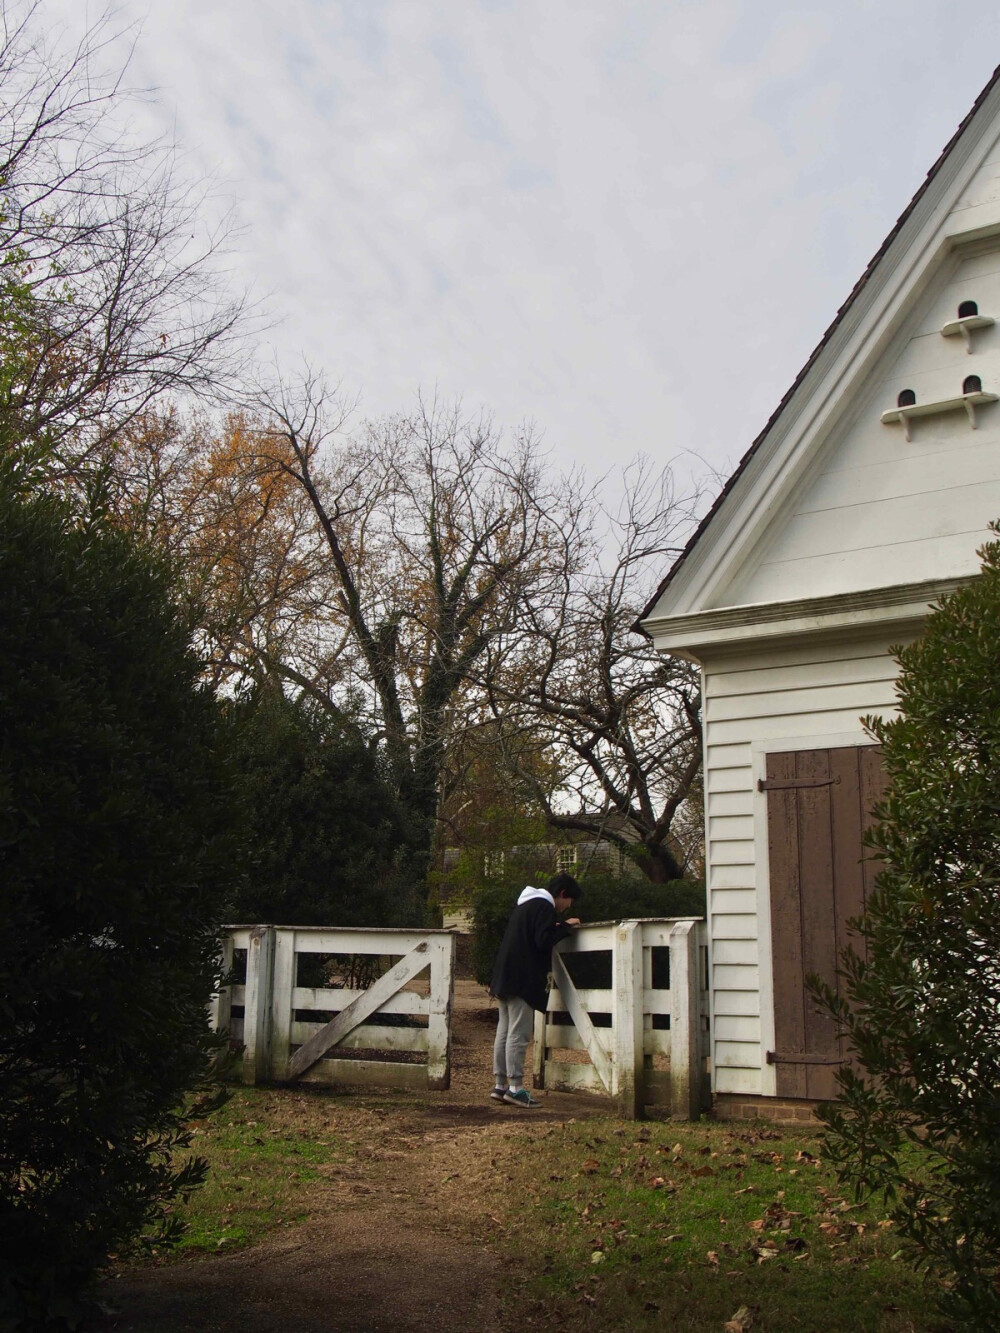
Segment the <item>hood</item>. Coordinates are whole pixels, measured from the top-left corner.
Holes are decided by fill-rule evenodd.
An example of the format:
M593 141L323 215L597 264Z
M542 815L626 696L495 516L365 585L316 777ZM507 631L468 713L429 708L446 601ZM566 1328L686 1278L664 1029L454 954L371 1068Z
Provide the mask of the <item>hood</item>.
M542 899L546 901L554 907L554 898L547 890L526 886L520 895L517 901L518 906L535 899Z

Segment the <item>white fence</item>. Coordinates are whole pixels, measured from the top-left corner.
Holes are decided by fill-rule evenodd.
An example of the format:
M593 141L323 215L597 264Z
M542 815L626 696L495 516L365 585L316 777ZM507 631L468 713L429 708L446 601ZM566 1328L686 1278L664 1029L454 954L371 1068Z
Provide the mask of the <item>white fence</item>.
M450 1085L450 1023L453 989L455 937L443 930L340 929L261 925L226 928L222 960L227 974L242 951L246 956L245 982L224 987L213 1001L213 1026L229 1032L231 1040L242 1047L243 1082L302 1080L321 1083L445 1089ZM299 985L301 968L314 973L305 979L315 984ZM392 964L384 971L382 959Z
M536 1015L534 1042L534 1086L557 1090L584 1090L612 1096L620 1114L628 1118L642 1117L647 1106L666 1106L676 1119L694 1119L710 1105L707 929L703 919L651 919L583 925L557 946L553 956L554 989L550 992L548 1012ZM611 956L602 960L591 957L582 966L605 985L575 985L569 971L582 969L566 958L602 953Z

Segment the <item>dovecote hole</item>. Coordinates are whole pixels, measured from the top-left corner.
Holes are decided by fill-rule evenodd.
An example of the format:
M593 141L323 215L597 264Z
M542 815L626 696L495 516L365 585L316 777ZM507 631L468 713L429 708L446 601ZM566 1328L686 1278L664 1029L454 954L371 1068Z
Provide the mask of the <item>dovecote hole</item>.
M915 405L916 401L916 397L915 392L911 389L907 388L902 390L897 397L897 407L906 407Z
M971 375L964 378L962 388L963 394L977 393L982 392L982 384L980 376L976 375Z
M967 300L960 303L958 307L958 318L964 318L979 315L977 301Z

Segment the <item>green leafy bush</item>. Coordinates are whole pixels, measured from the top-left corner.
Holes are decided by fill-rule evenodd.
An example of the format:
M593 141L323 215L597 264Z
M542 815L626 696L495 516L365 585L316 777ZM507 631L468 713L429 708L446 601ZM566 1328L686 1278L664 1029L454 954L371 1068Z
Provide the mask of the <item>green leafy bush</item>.
M277 689L266 689L232 706L235 768L243 813L247 854L247 873L227 910L232 921L296 925L389 926L418 924L422 909L410 858L414 837L401 806L379 772L376 758L360 737L306 699L289 700Z
M658 884L645 880L622 878L601 874L581 878L582 898L572 913L585 921L623 920L631 918L705 916L705 888L702 882L681 880ZM524 885L519 881L506 880L481 889L474 900L472 964L475 977L483 986L489 983L494 961L510 914Z
M860 926L865 952L847 952L842 963L844 1000L816 982L813 991L845 1030L862 1069L840 1071L841 1101L826 1108L827 1150L860 1195L878 1190L894 1203L890 1215L914 1256L946 1279L945 1313L976 1328L994 1327L1000 1317L1000 545L993 540L982 549L982 578L942 600L919 640L897 651L899 716L892 721L867 720L869 731L882 744L890 785L869 843L885 863Z
M127 535L94 520L84 522L51 498L24 498L9 468L0 470L0 932L0 1323L4 1330L71 1327L88 1281L108 1256L150 1226L168 1240L176 1229L164 1215L165 1201L197 1184L203 1167L171 1156L187 1145L185 1098L209 1070L214 1044L205 1013L216 975L218 914L228 891L230 790L220 758L220 714L213 696L199 685L199 663L189 651L187 629L172 606L170 573Z

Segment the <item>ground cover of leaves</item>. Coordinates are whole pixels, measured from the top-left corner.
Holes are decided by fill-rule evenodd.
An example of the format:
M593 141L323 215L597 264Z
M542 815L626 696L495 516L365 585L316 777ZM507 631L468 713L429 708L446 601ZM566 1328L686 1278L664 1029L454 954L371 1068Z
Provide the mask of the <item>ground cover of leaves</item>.
M320 1333L406 1333L447 1327L450 1333L506 1333L571 1328L593 1333L662 1329L773 1333L779 1330L930 1332L945 1327L933 1317L933 1290L903 1262L897 1239L876 1210L855 1208L820 1161L815 1137L763 1127L619 1121L597 1099L542 1092L543 1109L527 1113L489 1101L492 1022L481 993L471 989L456 1015L452 1090L445 1094L237 1088L227 1106L196 1128L194 1147L213 1164L209 1184L178 1209L191 1228L181 1251L116 1266L100 1292L107 1311L95 1333Z
M519 1298L526 1315L521 1327L608 1330L791 1330L913 1332L947 1327L933 1315L935 1289L905 1263L899 1240L877 1206L859 1207L838 1189L834 1175L820 1160L816 1138L767 1126L632 1124L603 1119L542 1128L511 1173L526 1205L510 1225L508 1247L523 1258Z

